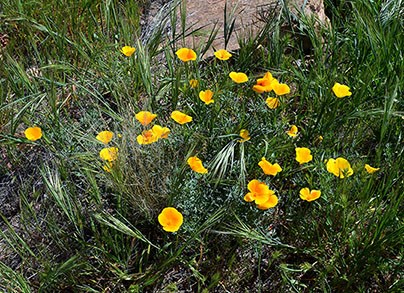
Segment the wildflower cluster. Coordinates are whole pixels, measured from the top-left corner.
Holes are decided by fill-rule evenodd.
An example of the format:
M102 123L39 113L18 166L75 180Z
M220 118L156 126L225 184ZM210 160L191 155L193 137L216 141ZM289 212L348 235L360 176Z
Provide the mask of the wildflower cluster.
M243 6L233 5L235 1L54 1L39 6L30 1L6 1L0 5L0 97L0 214L3 224L0 231L0 287L8 291L27 291L31 288L45 288L49 291L79 291L84 288L96 292L111 288L121 291L227 291L232 292L347 291L399 292L402 262L402 205L404 194L404 131L403 66L402 1L324 1L328 18L314 19L304 13L314 1L300 1L298 7L291 7L292 1L273 1L280 5L262 6L256 1L243 1ZM195 19L209 20L212 9L224 15L222 26L195 26ZM265 22L248 24L246 15L256 9ZM234 51L233 42L240 44Z
M156 124L150 129L144 130L141 134L137 136L136 140L140 145L144 145L151 144L158 141L160 139L168 138L169 132L170 134L170 129ZM141 125L146 126L150 124L157 116L157 115L152 113L148 111L141 111L135 115L136 120L138 120Z
M111 172L113 165L116 160L118 156L118 148L116 147L104 147L99 153L100 158L104 161L105 161L105 165L103 167L104 171ZM112 140L114 136L114 133L110 131L104 130L106 131L102 131L97 134L96 139L105 145L109 144Z
M269 109L275 109L279 107L283 96L291 93L291 88L274 77L270 72L266 72L262 77L257 79L251 89L258 94L274 93L273 96L266 97L265 102ZM265 210L276 207L279 200L275 191L271 189L267 183L258 179L251 179L247 185L248 192L244 196L244 201L253 202L258 209ZM183 216L175 207L165 207L159 215L158 220L164 230L168 232L177 232L183 223ZM152 144L163 138L167 138L170 132L169 128L155 124L152 128L145 129L137 138L137 142L142 145ZM342 179L351 176L354 172L349 163L346 159L340 157L336 159L331 158L326 161L326 170L337 177ZM272 159L268 161L264 155L258 163L264 175L275 177L283 170L279 163ZM203 175L209 174L209 170L204 165L203 161L195 155L188 157L186 163L193 172ZM295 147L295 159L300 166L314 161L311 149L304 147ZM302 186L298 195L304 201L311 202L320 198L322 191ZM176 53L179 60L185 63L197 60L198 56L194 50L187 48L181 48ZM169 117L180 125L193 122L193 117L179 110L174 110ZM153 122L157 115L147 111L142 111L134 115L142 126L146 127ZM214 103L217 96L211 89L199 90L199 99L207 106ZM331 90L339 99L352 94L348 86L336 83ZM248 75L243 72L231 71L228 75L235 84L242 84L249 81ZM108 162L113 162L117 156L118 148L104 148L100 154L101 158ZM241 144L252 141L248 129L241 129L239 135L240 139L236 140ZM221 61L225 61L232 57L231 53L223 49L215 52L215 57ZM285 134L294 139L299 133L298 125L291 125ZM101 132L96 138L106 144L113 138L109 132ZM189 85L192 89L199 87L199 80L190 78ZM365 169L370 173L376 172L378 168L366 165ZM128 49L122 49L122 53L129 52Z
M269 93L272 91L278 96L280 96L285 95L290 93L290 88L287 84L281 83L275 78L274 78L270 72L268 72L261 78L257 79L256 84L252 87L255 92L260 94L265 93ZM279 106L281 102L279 97L267 97L266 102L267 106L271 109L275 109Z

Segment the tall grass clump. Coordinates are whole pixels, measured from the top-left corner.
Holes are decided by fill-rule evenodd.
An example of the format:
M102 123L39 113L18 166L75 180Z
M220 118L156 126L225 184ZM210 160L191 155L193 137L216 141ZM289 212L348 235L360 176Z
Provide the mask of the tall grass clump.
M269 10L261 16L265 23L257 34L239 38L240 48L233 51L210 47L219 30L215 27L204 46L191 48L186 37L198 33L198 28L185 28L185 7L178 1L168 5L155 17L160 22L145 30L141 26L143 13L151 3L144 1L67 1L26 1L6 0L0 7L0 35L4 39L0 52L0 289L6 292L173 292L181 291L214 292L399 292L402 287L402 202L404 193L403 100L404 45L402 1L324 1L330 23L322 24L312 17L294 13L280 1L275 12ZM226 6L224 37L227 43L235 28L231 7Z

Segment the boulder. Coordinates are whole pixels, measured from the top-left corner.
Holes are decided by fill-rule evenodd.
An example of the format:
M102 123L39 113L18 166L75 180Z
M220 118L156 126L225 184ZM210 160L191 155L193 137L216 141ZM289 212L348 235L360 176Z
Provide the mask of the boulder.
M206 43L213 29L217 29L217 34L213 42L211 47L217 49L221 49L225 48L230 51L239 49L238 38L243 38L252 33L258 32L265 24L265 15L279 15L283 7L283 3L287 2L288 7L293 14L297 17L303 13L309 16L314 16L318 24L328 24L328 19L325 14L323 0L291 0L287 1L269 0L211 0L197 1L183 0L180 6L183 9L178 9L178 18L177 29L181 28L181 10L185 10L186 19L185 28L188 33L193 32L187 36L181 45L192 48L196 48ZM225 7L227 18L226 20L228 27L234 19L234 29L226 45L225 43L224 30L225 17L224 16ZM213 55L213 50L208 50L207 56Z

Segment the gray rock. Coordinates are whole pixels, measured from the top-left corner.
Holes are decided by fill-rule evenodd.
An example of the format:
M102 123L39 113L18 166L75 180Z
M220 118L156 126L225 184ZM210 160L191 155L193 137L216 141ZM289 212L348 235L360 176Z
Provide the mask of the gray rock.
M265 15L279 15L286 2L288 7L293 14L298 18L302 13L310 17L315 16L318 25L322 24L328 25L329 20L325 14L323 0L292 0L288 1L270 0L257 0L253 1L247 0L213 0L197 1L183 0L181 5L186 8L186 17L185 28L187 32L193 32L190 36L186 37L182 45L191 48L196 48L206 43L212 30L217 29L217 35L211 46L217 49L237 50L239 46L238 38L243 38L247 36L251 33L254 34L264 27L265 23ZM225 34L225 19L224 14L226 6L227 22L228 26L234 19L234 31L225 45ZM207 52L208 56L213 54L213 49ZM180 20L180 11L178 18Z

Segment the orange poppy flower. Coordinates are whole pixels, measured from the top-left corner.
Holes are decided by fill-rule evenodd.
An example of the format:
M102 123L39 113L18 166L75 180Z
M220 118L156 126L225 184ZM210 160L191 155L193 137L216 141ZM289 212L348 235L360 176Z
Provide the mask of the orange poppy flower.
M193 61L197 59L197 56L194 50L187 48L180 48L180 49L176 51L176 54L179 59L184 62Z
M295 148L296 154L296 161L298 161L300 165L301 164L309 162L313 159L313 156L311 154L311 150L307 148L303 147L304 148Z
M282 171L282 169L278 163L272 164L265 159L265 157L263 157L261 161L258 164L262 169L265 174L268 175L276 176L276 174Z
M338 98L342 98L347 96L351 96L352 94L349 87L345 85L337 83L336 82L332 88L332 90L334 93Z
M135 118L144 126L145 126L151 123L151 121L157 117L157 115L152 113L148 111L140 111L139 113L135 114Z
M227 51L228 50L222 49L221 50L217 50L219 51L214 52L215 57L220 60L228 60L231 56L232 58L232 54Z
M212 97L213 97L213 92L211 90L207 90L205 91L200 91L199 96L200 99L207 105L208 105L212 103L214 103L214 101Z
M181 112L176 110L172 112L171 117L174 121L182 125L183 124L187 123L192 121L193 119L192 117Z
M118 148L116 147L111 147L107 148L103 148L100 152L99 154L101 159L106 160L104 161L112 162L116 160L118 155Z
M154 125L152 128L153 135L154 135L157 139L168 138L169 132L170 134L170 129L166 127L163 127L159 125Z
M272 91L274 82L277 82L277 80L273 78L272 74L269 72L267 72L264 76L264 77L257 80L256 85L253 86L253 90L258 93L268 92Z
M266 100L266 102L267 106L271 109L273 109L277 108L280 104L280 100L277 98L268 97Z
M296 125L292 125L290 129L290 130L287 131L287 133L290 137L294 137L297 136L298 130L297 126Z
M368 173L371 174L372 174L378 171L379 170L381 169L379 168L375 168L369 165L370 164L365 164L365 168Z
M309 202L313 201L317 199L321 196L321 191L319 190L311 190L310 192L309 188L304 188L300 190L300 198Z
M244 83L248 81L248 78L246 74L241 72L231 72L229 75L229 76L234 82L239 83Z
M246 129L241 129L240 132L240 134L239 134L242 139L238 141L240 142L244 142L250 140L250 138L249 131Z
M97 140L105 144L108 144L112 139L114 135L113 132L109 131L102 131L98 133L96 137Z
M276 95L282 95L289 94L290 92L290 87L286 84L277 82L273 85L273 89Z
M351 167L350 163L345 159L341 157L340 157L336 159L329 159L326 164L327 170L329 172L342 179L343 178L351 176L353 174L353 170Z
M158 139L158 138L154 132L152 131L154 130L144 130L141 135L138 135L136 139L139 144L141 145L145 145L153 143L157 141Z
M35 141L41 138L42 136L42 131L40 127L28 127L24 132L26 138L31 141Z
M167 207L162 210L162 211L158 216L158 221L165 231L170 232L177 232L183 223L183 217L181 213L179 211L172 207Z
M188 158L187 162L188 164L191 168L194 171L201 174L205 174L209 172L208 171L203 165L202 162L198 157L194 156L189 158Z
M137 50L133 47L129 46L125 46L120 50L125 56L129 57L134 54L134 52Z

